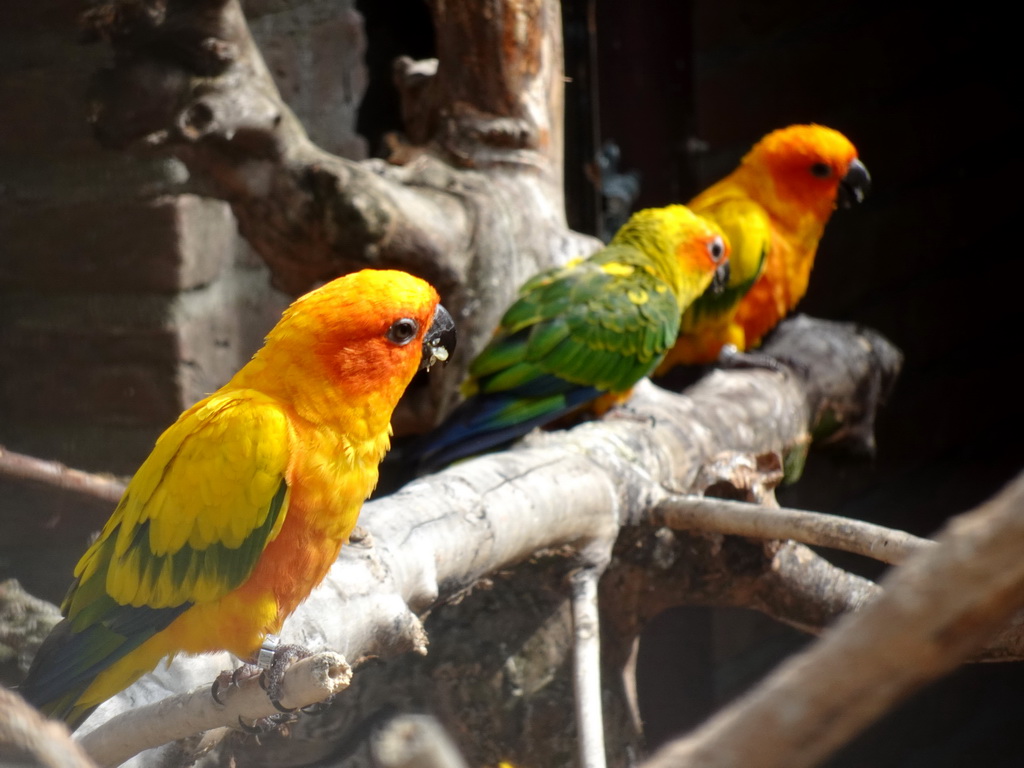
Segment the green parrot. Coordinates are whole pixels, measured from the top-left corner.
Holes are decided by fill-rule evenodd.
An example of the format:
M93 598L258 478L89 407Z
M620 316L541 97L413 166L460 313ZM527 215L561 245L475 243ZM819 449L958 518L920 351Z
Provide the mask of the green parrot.
M571 412L589 408L599 413L627 397L638 381L652 372L675 342L684 310L713 283L723 287L728 278L728 246L720 228L681 205L637 211L619 230L608 245L587 258L536 274L519 289L517 300L507 310L487 347L471 362L462 390L466 400L438 427L415 444L405 456L421 474L441 468L458 459L503 446L539 426L545 425Z

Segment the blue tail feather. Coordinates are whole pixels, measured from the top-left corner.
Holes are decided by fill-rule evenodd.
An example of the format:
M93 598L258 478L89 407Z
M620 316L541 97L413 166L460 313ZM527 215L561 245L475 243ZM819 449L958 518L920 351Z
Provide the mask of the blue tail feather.
M72 620L64 619L51 631L34 658L27 677L18 689L21 695L40 710L54 717L66 720L73 727L92 711L77 708L78 699L92 683L98 675L168 625L191 604L158 609L117 604L107 595L111 607L104 609L106 620L75 632Z
M574 387L565 391L538 399L526 400L520 395L475 395L454 411L443 424L407 449L406 456L416 463L417 474L425 474L439 469L457 460L506 445L534 429L559 419L598 397L602 391L591 387ZM562 381L562 390L567 388Z

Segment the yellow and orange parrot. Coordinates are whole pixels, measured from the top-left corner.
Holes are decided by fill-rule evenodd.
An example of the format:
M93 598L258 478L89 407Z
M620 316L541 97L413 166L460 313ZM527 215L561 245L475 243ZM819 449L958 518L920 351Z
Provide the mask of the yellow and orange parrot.
M693 198L687 206L722 227L731 245L731 271L728 286L720 293L706 293L691 306L682 319L678 340L657 371L661 375L676 365L715 362L724 345L731 344L741 351L755 347L770 330L796 306L806 291L819 240L834 209L861 202L869 189L870 177L853 144L840 132L820 125L794 125L771 132L754 145L734 171Z
M487 347L472 362L462 391L468 398L438 428L414 445L407 454L423 473L461 458L506 444L535 428L587 407L599 411L627 397L634 385L654 369L676 338L682 313L710 284L726 282L729 253L720 228L683 206L674 205L635 212L606 246L589 257L535 275L520 288L517 299L506 312Z
M115 511L75 569L74 581L61 608L65 616L44 642L20 691L30 702L75 727L98 705L136 680L168 655L227 650L243 658L251 656L324 577L355 524L360 507L377 483L379 462L389 447L391 413L416 371L446 359L455 347L454 324L429 283L400 271L366 270L340 277L296 300L268 335L265 344L225 386L184 412L164 433L132 479Z

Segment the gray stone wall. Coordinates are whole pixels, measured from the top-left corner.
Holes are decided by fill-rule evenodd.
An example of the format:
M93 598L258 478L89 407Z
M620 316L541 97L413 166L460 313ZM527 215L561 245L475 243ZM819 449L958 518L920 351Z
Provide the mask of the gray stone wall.
M89 469L130 473L147 453L156 435L184 408L221 384L251 355L288 300L270 289L267 271L239 237L228 204L202 196L182 165L171 159L147 159L100 149L87 124L89 80L111 54L103 44L81 44L76 16L85 6L75 0L43 0L6 9L0 36L0 445ZM353 157L366 156L365 141L354 133L355 114L366 83L361 19L349 0L314 0L310 2L247 2L257 38L286 98L303 119L315 141L331 151Z

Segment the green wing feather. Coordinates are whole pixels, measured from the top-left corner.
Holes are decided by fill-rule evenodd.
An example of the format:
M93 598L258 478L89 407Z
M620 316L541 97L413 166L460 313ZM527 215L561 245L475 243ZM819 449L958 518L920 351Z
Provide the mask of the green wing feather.
M525 285L516 303L507 311L492 342L471 365L470 374L477 379L480 393L514 392L530 385L540 376L551 375L572 384L612 392L625 391L647 375L675 339L681 314L675 297L667 285L647 268L647 256L632 246L610 246L583 262L544 273Z
M468 400L416 448L421 471L503 444L608 392L624 392L653 370L676 339L682 311L669 285L657 276L645 251L631 245L611 245L584 261L538 274L521 288L518 300L507 310L490 344L471 364L466 389Z

